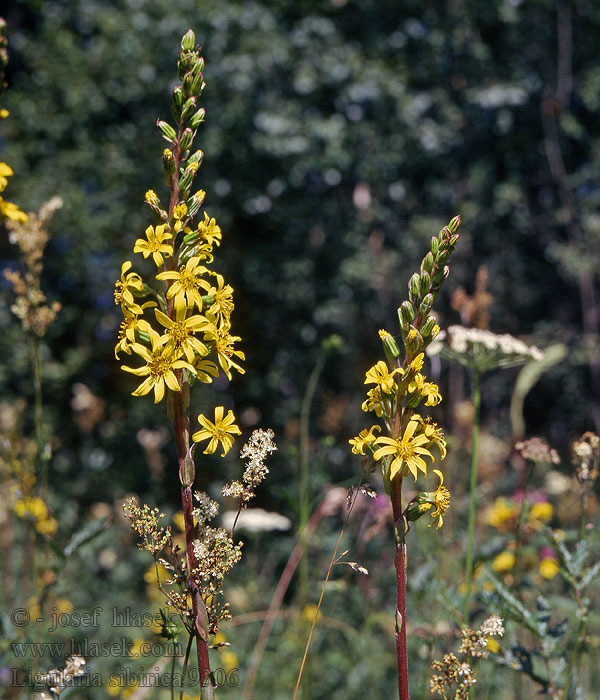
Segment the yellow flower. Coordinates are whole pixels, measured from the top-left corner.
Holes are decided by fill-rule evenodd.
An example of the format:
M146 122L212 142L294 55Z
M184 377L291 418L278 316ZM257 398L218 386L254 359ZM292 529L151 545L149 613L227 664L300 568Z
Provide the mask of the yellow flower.
M223 417L224 409L223 405L215 408L215 422L213 423L202 414L198 415L198 421L203 427L203 429L193 434L192 438L194 442L198 442L202 440L211 439L204 453L211 454L215 452L220 442L223 448L222 458L224 457L233 445L234 439L232 436L241 434L241 430L235 424L235 418L233 413L230 409L224 419Z
M12 168L8 164L4 162L0 162L0 192L2 192L6 187L8 183L8 178L14 174Z
M349 442L352 446L352 453L364 455L364 448L372 446L376 438L372 431L379 431L382 429L377 425L373 425L369 430L365 429L362 430L357 437L350 439Z
M120 304L127 307L132 314L142 314L144 309L135 303L133 291L142 292L143 288L143 283L141 278L138 273L128 271L133 267L131 261L126 261L122 264L121 271L121 279L116 281L115 286L115 304Z
M538 521L546 523L550 521L553 515L553 507L551 503L547 502L539 502L532 505L528 515L529 521Z
M120 326L117 345L115 347L115 358L119 360L119 352L124 352L131 354L130 344L136 341L135 331L139 330L148 334L151 327L147 321L139 318L139 314L132 312L130 307L126 305L122 305L122 310L124 315L124 319ZM139 307L143 311L145 308L157 306L155 302L146 302Z
M441 460L445 459L446 455L446 442L442 431L435 422L430 422L429 416L425 422L418 415L413 418L421 422L424 435L427 437L428 441L427 447L430 448L435 444L439 450Z
M425 376L419 373L417 373L408 385L408 393L417 393L426 399L425 405L430 406L434 406L440 403L442 399L438 386L434 383L424 381L426 380Z
M174 280L167 291L167 299L173 299L176 307L186 306L190 308L196 305L200 311L203 307L201 290L208 291L211 287L210 283L200 277L208 272L206 267L198 264L201 259L197 256L191 258L187 261L186 265L181 267L179 271L169 271L160 273L155 277L160 280Z
M176 526L180 531L185 532L185 522L184 515L183 511L177 511L173 516L173 521Z
M397 473L401 472L402 476L406 475L408 469L416 481L419 469L426 475L427 467L424 457L429 457L433 461L433 455L423 446L431 441L422 431L414 435L419 425L419 419L411 417L402 436L395 439L385 436L378 437L375 441L374 445L384 445L376 450L373 459L378 460L385 456L390 455L395 456L390 466L389 479L392 480Z
M374 387L367 392L367 399L362 404L362 410L366 412L374 410L378 417L382 417L383 411L381 391L379 387Z
M514 567L515 561L515 555L512 553L507 551L503 551L495 557L492 563L492 567L496 572L500 573L510 571Z
M166 230L166 224L161 224L155 227L150 226L145 230L146 239L137 239L134 246L134 252L143 254L144 258L148 258L151 254L157 267L160 267L164 261L164 257L170 257L173 253L173 248L171 244L165 243L165 241L172 238L172 234Z
M220 227L216 224L216 220L214 218L210 218L206 212L204 212L204 221L198 224L197 228L201 235L202 239L211 245L211 246L215 244L219 247L222 235Z
M48 519L48 509L46 504L42 498L38 497L25 497L15 503L14 508L15 513L18 517L25 518L30 515L34 520L42 521Z
M213 300L206 313L219 317L224 317L228 319L234 308L233 297L233 289L229 284L225 284L225 281L222 275L216 273L217 282L217 286L211 286L207 293Z
M488 523L493 527L497 528L504 523L513 519L516 515L516 509L515 504L511 503L504 498L500 497L495 499L494 505L488 514Z
M50 537L54 536L57 532L58 526L57 520L53 517L40 520L36 523L35 528L40 534L49 536Z
M186 306L175 307L175 321L158 309L155 309L156 320L167 329L167 333L161 336L160 341L167 343L165 350L171 350L177 357L183 353L189 363L193 363L196 355L205 356L208 352L207 346L194 336L194 333L207 327L209 323L203 315L194 315L186 318Z
M166 383L168 388L174 391L180 391L180 385L173 370L184 368L195 374L195 370L192 365L176 357L171 348L165 348L162 344L161 336L152 329L148 329L152 347L151 351L145 346L137 342L130 345L131 349L146 361L146 366L139 368L131 368L123 365L122 370L147 378L131 393L135 396L141 396L147 394L154 389L154 402L158 403L164 396Z
M28 219L28 215L19 209L17 205L11 202L4 200L0 195L0 219L4 217L20 223L25 223Z
M433 519L437 518L438 520L436 527L437 530L443 525L443 515L450 505L450 492L443 485L443 473L439 470L435 469L434 472L440 480L440 482L435 492L431 494L435 507L434 511L430 514ZM435 523L431 523L431 526Z
M555 577L559 571L559 565L556 559L552 557L546 557L541 560L539 567L539 572L542 577L546 579L551 579Z
M231 336L229 333L229 326L226 324L221 325L218 329L214 323L205 331L204 339L213 343L219 364L230 381L232 377L230 369L233 367L242 375L246 371L232 358L237 357L244 361L245 357L243 351L233 349L233 344L242 339L238 336Z
M404 372L399 368L395 369L390 373L387 365L384 361L380 361L367 371L366 374L365 384L373 383L385 393L389 394L393 392L396 386L394 378L394 374L401 374Z
M175 220L174 229L176 233L182 228L183 222L187 214L187 206L185 203L181 203L174 208L173 215L173 219Z
M491 637L490 636L487 640L486 646L486 650L494 654L497 654L500 650L500 645L496 640Z
M409 366L409 370L413 371L416 373L420 372L423 366L424 362L424 353L418 353L412 361Z
M148 190L145 195L145 201L149 204L155 206L159 206L159 199L155 192L152 190Z

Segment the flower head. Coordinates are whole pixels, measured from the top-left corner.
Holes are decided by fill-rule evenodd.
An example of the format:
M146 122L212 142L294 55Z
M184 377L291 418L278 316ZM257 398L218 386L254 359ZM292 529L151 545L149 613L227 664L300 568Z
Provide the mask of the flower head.
M156 276L158 280L171 280L172 282L168 290L167 295L168 300L173 298L176 307L186 306L190 308L195 305L201 311L203 307L202 294L202 290L206 293L211 287L210 283L200 277L208 272L206 267L199 264L200 258L196 256L191 258L186 262L185 266L181 266L179 271L171 271L161 272Z
M215 452L220 442L223 448L222 457L224 457L231 448L234 441L233 435L237 435L241 434L240 428L235 425L235 416L230 409L224 418L224 406L219 406L215 408L215 419L214 423L209 420L202 414L198 415L198 420L202 427L202 430L195 432L192 436L193 442L199 442L203 440L211 440L204 451L205 454L211 454Z
M148 258L151 254L155 263L158 268L163 264L165 257L169 257L173 255L173 248L171 244L164 242L172 238L172 234L166 230L166 224L161 224L155 227L149 226L146 230L146 239L137 239L134 248L134 252L139 252L143 254L144 258Z
M122 365L122 370L147 378L131 393L135 396L145 395L154 390L155 403L161 401L165 393L165 385L173 391L181 391L180 386L174 370L184 368L195 375L195 370L193 366L175 355L172 347L165 347L161 336L150 327L148 333L153 348L150 349L140 343L132 343L129 347L146 361L146 365L140 368L133 368Z
M402 436L395 438L384 436L377 437L374 444L379 447L374 453L374 459L378 461L385 456L394 456L389 468L389 479L392 480L399 471L403 476L410 472L416 481L419 469L427 475L427 465L424 457L429 457L433 461L433 454L425 447L431 440L420 430L421 422L420 417L413 417L409 421Z
M365 384L373 383L385 393L389 394L393 392L396 386L395 382L394 375L398 374L402 374L402 370L397 368L390 372L387 365L384 361L380 361L366 372Z
M450 492L443 485L443 473L439 470L435 469L434 472L439 478L440 482L435 492L426 494L431 498L431 505L435 506L434 510L430 514L432 518L438 520L436 527L437 530L443 525L443 516L450 505ZM431 523L431 526L435 523Z
M367 447L371 449L376 439L374 432L376 429L378 432L382 429L378 425L374 425L369 429L363 429L358 436L349 440L349 442L352 446L352 453L365 455L364 448Z

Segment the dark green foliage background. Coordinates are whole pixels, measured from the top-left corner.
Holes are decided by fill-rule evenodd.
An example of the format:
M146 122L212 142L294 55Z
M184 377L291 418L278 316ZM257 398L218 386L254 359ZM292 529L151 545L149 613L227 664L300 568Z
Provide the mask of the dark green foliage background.
M235 331L243 337L247 375L195 391L195 408L202 411L216 402L234 406L248 430L257 424L274 428L280 448L259 504L295 516L297 423L304 389L324 339L336 332L343 340L343 351L327 361L312 410L311 486L316 497L324 484L355 482L360 467L345 445L360 428L363 373L380 356L377 329L396 330L396 309L431 237L457 212L463 216L462 236L447 287L438 304L443 326L460 320L449 304L450 292L461 283L471 293L476 269L488 266L493 299L491 330L524 336L541 347L560 340L570 347L567 359L543 378L525 402L528 431L548 437L563 451L572 435L598 426L598 375L590 368L597 343L597 275L600 261L599 4L593 0L570 2L573 44L558 52L557 15L567 7L552 0L422 1L373 0L196 2L183 0L73 1L13 0L3 12L9 28L8 90L3 104L12 112L0 130L2 157L15 169L6 196L28 211L58 193L66 203L54 220L46 258L45 290L65 307L46 339L44 374L46 414L57 440L51 471L52 484L77 502L68 512L73 528L96 500L110 501L132 491L176 508L177 486L172 449L165 479L150 481L136 432L165 424L164 406L130 397L135 381L122 373L112 354L120 316L113 302L113 284L136 239L151 221L142 201L147 188L164 194L160 157L164 144L154 125L158 117L168 119L180 36L191 26L204 49L207 117L197 139L206 156L197 183L207 191L207 209L225 231L217 265L236 289ZM7 398L33 394L22 332L10 313L7 292L0 303L0 393ZM106 402L106 418L92 435L83 435L72 420L70 405L73 383L82 382ZM484 415L506 437L510 381L489 377L484 397ZM566 183L576 211L572 217L547 159L552 146L543 121L549 113L558 130ZM215 458L199 482L201 489L239 473L236 460ZM556 93L560 60L569 63L565 104ZM1 266L13 264L14 251L3 235L0 241ZM448 426L451 411L442 407L437 419Z

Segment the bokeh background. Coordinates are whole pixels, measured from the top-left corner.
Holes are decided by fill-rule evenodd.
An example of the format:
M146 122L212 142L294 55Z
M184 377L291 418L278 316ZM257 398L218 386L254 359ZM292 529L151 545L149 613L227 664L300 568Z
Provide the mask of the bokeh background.
M378 328L397 333L396 310L432 236L456 214L462 214L461 238L444 292L436 303L441 325L477 322L467 301L484 297L485 325L542 347L564 343L567 355L540 378L524 400L524 435L514 435L509 410L517 369L489 374L483 382L482 482L491 486L481 507L513 489L517 479L512 447L515 438L541 434L564 456L572 438L600 423L600 364L598 292L600 253L600 63L600 6L593 0L452 0L448 2L369 0L284 0L203 2L195 0L62 1L14 0L4 7L10 53L3 104L12 114L0 127L1 156L16 172L5 195L28 212L58 194L65 202L52 221L42 287L63 308L43 341L44 415L53 432L48 501L60 525L53 541L61 547L86 526L104 518L100 533L71 560L56 565L49 549L36 564L56 571L45 603L68 611L131 606L140 612L158 604L143 578L150 561L140 553L120 516L121 499L132 493L172 515L178 508L176 462L164 406L130 396L136 379L122 373L113 353L120 320L112 289L135 240L151 221L142 199L149 188L164 192L157 118L168 119L180 37L191 26L204 49L206 121L197 138L205 156L197 184L207 191L206 208L225 233L217 266L235 289L234 331L243 338L247 372L230 383L194 387L193 411L220 404L233 407L246 435L255 427L273 428L279 448L256 505L289 518L287 531L245 534L245 558L232 576L228 594L236 616L264 610L297 539L301 443L307 416L310 511L335 487L346 488L360 479L360 462L346 442L362 428L363 373L381 356ZM391 697L395 682L392 617L394 585L391 526L364 502L349 525L347 547L371 572L367 578L341 566L326 594L323 624L313 647L304 697ZM470 383L464 370L441 361L432 367L445 399L435 416L451 438L447 481L457 492L455 513L440 534L421 528L411 593L422 611L412 620L432 627L413 642L416 698L425 697L427 667L450 623L446 602L428 587L433 574L423 551L460 555L463 550L465 501L460 498L468 471ZM293 580L284 600L287 614L276 626L258 674L255 698L290 698L315 602L344 516L343 500L318 526L301 577ZM0 393L5 414L25 398L23 433L31 432L32 377L23 330L10 311L10 288L4 280L0 308ZM242 684L261 621L259 614L223 629L232 646L221 666L238 667ZM37 585L19 578L24 543L15 534L2 565L7 609ZM197 486L216 496L223 482L240 474L241 465L234 450L225 458L203 459ZM108 642L116 633L107 623L98 630L65 630L66 639L78 634ZM0 267L16 266L16 249L0 235ZM492 678L507 698L518 697L510 671ZM124 663L101 653L94 663L106 674ZM452 556L435 566L452 589ZM152 629L131 627L128 638L152 637ZM109 694L130 697L135 689L117 686ZM315 394L306 398L310 374L317 380ZM106 697L101 689L86 689L86 698Z

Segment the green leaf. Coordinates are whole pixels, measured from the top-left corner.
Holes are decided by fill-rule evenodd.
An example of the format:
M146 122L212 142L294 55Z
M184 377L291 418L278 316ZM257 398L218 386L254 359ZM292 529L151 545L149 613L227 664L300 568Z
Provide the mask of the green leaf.
M69 557L84 545L106 530L105 525L109 519L109 516L94 520L81 529L74 533L70 540L63 550L64 557Z

